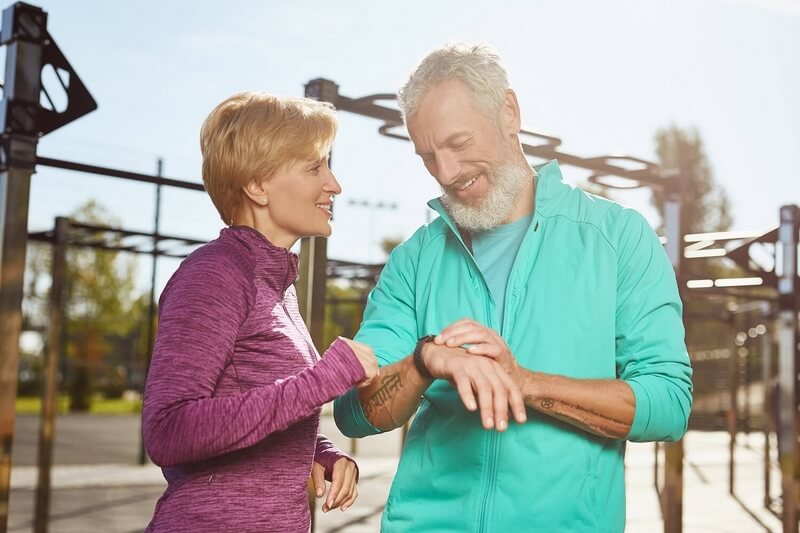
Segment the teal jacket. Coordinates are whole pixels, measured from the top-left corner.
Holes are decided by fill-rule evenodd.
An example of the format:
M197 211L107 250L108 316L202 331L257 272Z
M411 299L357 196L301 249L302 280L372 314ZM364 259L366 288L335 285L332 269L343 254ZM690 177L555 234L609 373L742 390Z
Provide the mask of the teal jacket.
M685 432L692 402L691 368L684 342L681 304L673 270L656 235L639 213L565 184L556 161L538 168L535 212L511 272L506 295L502 335L520 365L532 370L578 378L623 379L632 387L637 405L628 441L677 441ZM382 519L382 531L389 533L437 532L621 532L625 525L624 441L596 436L530 409L526 424L510 423L506 433L483 430L477 413L466 411L453 385L437 379L427 390L411 426ZM381 365L389 365L411 354L419 336L438 332L460 318L469 317L496 329L493 299L474 260L438 199L428 204L442 215L394 250L368 302L356 340L372 346ZM346 436L361 437L380 432L365 417L354 389L335 402L336 425Z

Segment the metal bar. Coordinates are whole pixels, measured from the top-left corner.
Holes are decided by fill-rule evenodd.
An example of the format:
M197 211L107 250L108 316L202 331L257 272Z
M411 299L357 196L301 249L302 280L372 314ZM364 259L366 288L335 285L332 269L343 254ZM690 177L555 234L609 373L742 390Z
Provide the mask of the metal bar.
M104 176L131 180L141 182L180 188L199 191L205 191L204 186L200 183L191 182L175 179L166 178L128 171L97 166L45 157L37 157L36 161L37 165L41 165L56 168L94 174Z
M147 376L152 356L154 337L154 322L156 313L155 290L158 257L159 253L157 236L160 231L161 185L157 183L156 188L154 218L154 226L151 271L151 280L150 296L148 304L148 321L146 325L147 335L146 354L141 394L143 399ZM143 465L147 462L147 455L144 444L143 436L140 429L140 442L138 460L138 464ZM157 176L161 178L163 171L163 158L157 159Z
M783 510L782 520L785 533L798 533L798 496L800 492L798 470L800 463L798 456L798 372L800 368L800 347L798 347L798 280L798 266L796 262L798 246L798 232L800 228L800 206L781 206L780 213L780 226L778 232L778 245L782 253L782 270L778 283L778 296L779 388L780 407L779 412L779 450L782 476Z
M738 427L738 367L739 359L738 350L739 348L735 343L729 361L729 407L727 411L727 418L729 435L728 476L729 494L735 495L735 450ZM732 327L735 336L738 331L738 315L731 315Z
M38 469L38 479L34 517L34 532L39 533L47 533L50 512L51 472L54 444L56 407L58 390L57 378L59 361L62 351L62 324L64 305L64 283L66 271L66 243L69 231L69 220L64 217L57 217L55 223L55 243L53 248L52 277L46 357L44 368L39 438Z
M765 509L770 509L772 504L770 488L771 484L771 451L770 436L772 425L772 412L774 404L772 390L771 340L769 323L771 310L768 302L761 302L762 311L761 315L767 330L760 337L760 351L762 359L762 381L763 385L762 406L762 427L764 439L763 465L764 489L764 496L763 501Z
M545 159L558 159L560 163L594 171L597 175L622 177L643 184L659 188L666 186L665 173L661 172L654 163L636 158L624 156L605 156L586 158L556 150L557 143L551 141L534 145L521 142L525 155ZM400 110L376 104L375 101L393 99L393 95L385 94L372 95L360 98L351 98L338 94L338 86L330 80L318 79L309 82L309 86L313 84L321 85L330 84L336 87L337 91L329 94L329 99L321 98L334 104L340 110L380 120L385 123L378 129L382 135L403 140L409 139L405 135L391 132L390 130L403 125ZM638 162L645 166L641 169L630 170L621 166L610 164L610 160L628 160ZM546 139L559 140L551 136L525 130L524 134Z
M683 439L676 442L668 442L664 444L664 479L663 502L664 533L682 533L683 461ZM666 197L664 215L665 234L667 238L666 252L677 277L679 294L683 293L680 281L682 277L682 251L680 246L681 224L681 195L683 184L683 177L679 175L673 175L669 180L661 182L667 185L665 189Z
M12 446L14 431L19 352L19 336L22 322L21 309L25 265L27 222L31 170L12 168L0 174L0 398L0 533L5 533L7 529Z
M3 98L0 104L0 197L0 533L6 533L8 526L11 464L14 430L19 357L19 338L22 322L21 306L23 295L30 182L36 157L38 130L36 110L39 106L43 42L47 33L46 28L47 14L39 8L19 2L3 10L0 40L6 47L6 54Z

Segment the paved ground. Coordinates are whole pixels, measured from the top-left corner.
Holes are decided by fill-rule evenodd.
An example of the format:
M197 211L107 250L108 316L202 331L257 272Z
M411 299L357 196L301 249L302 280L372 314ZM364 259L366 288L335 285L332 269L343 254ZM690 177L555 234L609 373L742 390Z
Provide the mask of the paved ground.
M63 416L58 419L50 531L57 533L130 533L142 531L164 486L159 469L152 465L135 466L138 447L138 418L130 416ZM691 432L687 437L684 496L684 533L780 532L780 521L762 506L763 494L761 436L742 437L736 452L736 498L729 497L727 489L727 434ZM400 432L359 440L357 452L362 476L359 501L347 512L317 513L317 533L362 533L378 531L380 517L395 468L400 446ZM33 417L18 417L16 427L9 532L31 532L36 469L35 464L37 420ZM627 452L628 533L652 533L663 529L653 483L653 446L631 444ZM346 451L351 442L337 432L331 417L325 416L322 430ZM778 474L775 470L772 493L778 493Z

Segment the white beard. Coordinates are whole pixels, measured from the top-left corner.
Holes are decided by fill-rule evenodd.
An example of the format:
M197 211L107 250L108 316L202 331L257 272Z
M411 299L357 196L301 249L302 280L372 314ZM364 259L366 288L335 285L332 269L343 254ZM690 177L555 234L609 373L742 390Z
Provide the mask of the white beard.
M443 205L458 226L472 233L477 232L487 231L500 225L508 218L521 192L525 186L532 178L530 168L504 162L490 167L488 174L489 187L486 198L477 206L468 205L460 202L445 190L441 199Z

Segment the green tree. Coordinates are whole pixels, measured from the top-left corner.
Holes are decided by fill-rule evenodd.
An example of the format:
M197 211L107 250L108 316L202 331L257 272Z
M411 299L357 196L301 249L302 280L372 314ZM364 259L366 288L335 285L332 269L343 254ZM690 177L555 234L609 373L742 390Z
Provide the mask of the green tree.
M65 298L63 321L63 356L67 362L65 380L70 399L70 410L84 411L89 409L91 396L96 384L102 386L104 390L121 389L127 380L126 371L135 355L143 316L142 309L147 310L135 293L136 259L131 255L116 251L70 246L67 251L67 264L65 276ZM48 246L32 245L29 251L26 301L24 306L27 324L46 324L49 304L49 281L51 273L52 249ZM120 227L120 221L95 200L90 200L69 216L73 222L108 227ZM103 232L80 230L83 238L119 245L119 239Z
M681 194L681 235L707 232L728 230L732 223L729 200L723 188L716 183L700 135L696 129L686 130L673 126L657 131L655 138L657 155L662 168L678 170L684 179ZM685 288L685 279L713 279L740 275L738 269L722 262L708 259L683 260L682 269L683 296L686 328L686 337L690 352L696 349L710 349L727 346L731 343L729 327L718 320L727 302L724 298L711 299L704 293ZM666 196L664 191L654 190L651 201L663 218Z
M656 150L662 168L678 170L684 178L683 188L681 196L681 234L697 233L728 230L732 223L729 200L725 190L716 184L700 135L696 129L684 130L673 125L656 133ZM654 190L651 201L653 206L657 208L663 219L665 199L665 192Z

